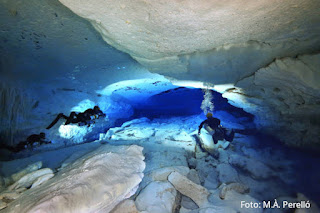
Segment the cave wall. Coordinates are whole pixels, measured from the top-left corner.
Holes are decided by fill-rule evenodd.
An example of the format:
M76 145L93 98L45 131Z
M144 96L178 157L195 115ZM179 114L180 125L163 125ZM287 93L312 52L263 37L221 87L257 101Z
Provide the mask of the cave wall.
M303 147L310 146L319 147L320 143L320 110L319 106L320 102L320 54L314 54L312 55L304 55L293 58L289 57L277 59L267 66L260 69L252 75L239 81L233 88L229 88L223 91L223 96L235 105L255 115L256 123L267 132L280 138L288 144Z
M80 110L98 103L104 104L104 109L114 112L128 110L128 114L122 112L122 116L130 116L130 106L112 101L109 97L99 94L97 91L119 81L146 78L152 78L158 76L151 73L140 65L127 54L116 49L107 44L88 22L73 13L59 2L50 0L39 1L35 0L0 0L0 103L1 107L0 114L0 144L15 144L26 139L28 135L44 132L50 135L45 129L55 117L59 113L69 114L71 110L76 109ZM105 104L112 102L112 106Z

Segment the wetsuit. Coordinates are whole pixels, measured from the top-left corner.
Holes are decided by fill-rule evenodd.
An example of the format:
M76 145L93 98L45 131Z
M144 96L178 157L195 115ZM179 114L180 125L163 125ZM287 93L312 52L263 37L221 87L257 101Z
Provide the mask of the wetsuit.
M214 130L219 126L221 122L220 119L212 117L209 118L205 120L200 124L198 133L200 133L201 129L202 128L204 124L206 124L211 128Z
M221 123L219 119L212 117L210 117L204 121L200 124L198 134L200 134L201 129L205 123L207 125L213 130L214 130L214 134L212 134L212 138L214 142L214 144L218 144L218 140L222 140L224 139L230 142L232 142L234 138L235 132L233 129L228 130L219 125Z
M77 123L80 125L78 126L89 125L95 122L93 120L99 117L104 117L107 115L103 113L98 106L96 106L92 109L88 109L85 111L81 113L71 112L69 116L69 117L61 113L59 114L58 115L55 119L46 129L50 129L53 126L58 122L60 118L62 118L66 119L65 125L72 123Z
M220 119L212 117L209 117L201 123L199 127L198 134L200 134L201 129L205 123L207 125L213 130L214 130L214 135L213 133L212 138L214 142L214 144L217 144L218 142L218 140L223 140L224 138L224 132L222 128L219 128L220 123L221 123Z

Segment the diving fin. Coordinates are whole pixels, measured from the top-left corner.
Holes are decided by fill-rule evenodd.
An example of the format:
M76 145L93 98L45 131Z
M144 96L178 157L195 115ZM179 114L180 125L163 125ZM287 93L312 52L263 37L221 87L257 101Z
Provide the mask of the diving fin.
M62 113L58 114L58 115L55 119L46 129L50 129L52 127L58 122L61 117L63 117L63 114Z

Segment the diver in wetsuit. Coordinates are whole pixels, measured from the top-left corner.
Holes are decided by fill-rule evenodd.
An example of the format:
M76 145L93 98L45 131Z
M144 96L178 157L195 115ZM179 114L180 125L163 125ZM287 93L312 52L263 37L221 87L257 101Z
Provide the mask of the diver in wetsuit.
M94 108L92 109L88 109L84 112L79 114L81 116L79 116L81 120L79 123L79 126L88 125L95 123L93 120L101 117L105 117L107 115L100 110L99 106L94 106Z
M100 110L99 106L94 106L94 108L92 109L87 109L84 113L83 111L84 117L88 120L90 120L95 119L100 117L104 117L107 115L105 114Z
M91 120L101 117L105 117L106 115L102 112L98 106L96 106L92 109L87 109L85 112L81 113L71 112L69 116L67 116L62 113L58 114L54 121L45 129L49 129L52 127L58 122L60 118L62 118L66 119L65 125L72 123L77 123L80 125L78 126L89 125L93 123L95 123Z
M16 152L19 152L27 148L33 148L34 143L39 143L39 145L46 144L48 144L52 142L50 141L46 141L45 135L46 134L42 132L39 134L33 134L27 137L26 141L22 141L15 147L9 147L11 148L6 147L11 151Z
M212 113L207 113L206 117L208 118L202 122L201 123L199 126L198 135L200 135L201 128L206 124L207 126L211 128L214 132L212 135L212 138L214 142L214 144L217 144L219 140L221 140L225 139L231 143L234 137L234 130L231 130L231 132L228 132L228 130L220 125L221 122L220 119L213 117Z

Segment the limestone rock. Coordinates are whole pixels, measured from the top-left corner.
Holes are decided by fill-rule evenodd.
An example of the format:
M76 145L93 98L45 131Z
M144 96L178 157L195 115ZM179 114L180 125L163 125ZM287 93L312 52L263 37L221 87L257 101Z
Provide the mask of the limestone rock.
M168 181L164 182L154 181L156 182L152 182L145 187L140 193L137 197L135 201L137 208L140 211L144 211L150 213L169 213L173 212L176 206L175 202L176 202L177 191L176 190Z
M215 164L217 163L216 160L213 161L205 159L206 158L202 158L198 160L197 161L197 165L196 170L198 174L201 184L204 184L206 177L207 179L208 174L214 170L217 165Z
M275 175L275 174L268 166L257 160L244 157L239 155L233 154L234 155L230 155L229 162L231 164L247 171L251 173L251 175L255 178L265 179Z
M184 166L174 166L170 167L166 167L154 170L153 170L147 175L151 177L153 181L167 181L168 177L172 172L176 171L186 176L189 173L190 169L188 167Z
M190 169L195 169L197 165L197 159L193 158L189 158L188 160L188 164Z
M220 212L243 212L256 213L260 213L264 210L263 209L255 208L241 208L241 205L240 205L242 201L247 203L254 202L252 203L259 202L259 201L252 197L247 194L241 194L237 192L232 190L227 192L228 193L224 200L220 199L219 195L220 193L220 189L216 189L218 190L212 191L212 193L208 198L209 203L211 204L206 207L212 208L212 212L219 212L218 209L220 209ZM223 186L219 187L223 189Z
M46 182L25 192L16 200L10 203L4 212L19 212L23 213L28 212L97 212L110 212L118 203L134 194L143 177L143 171L145 167L144 158L141 147L135 145L127 146L120 146L102 145L100 148L87 154L69 165L63 169L52 178Z
M82 2L80 3L75 0L60 0L60 2L85 19L89 20L105 41L116 48L129 54L141 63L156 70L168 70L167 72L186 72L193 60L187 61L181 59L181 55L187 55L194 52L204 52L221 46L225 44L238 44L251 40L255 41L278 40L280 35L300 37L302 33L298 31L292 32L292 29L298 29L305 17L306 10L310 15L305 22L310 24L304 27L308 29L316 26L312 25L312 21L316 23L318 19L316 8L320 5L310 0L303 4L298 1L270 3L270 1L250 2L250 7L241 8L246 1L226 2L222 4L219 0L209 1L202 0L198 2L175 2L169 6L167 1L147 2L140 0L119 2L115 3L111 1ZM250 14L255 14L254 20ZM273 25L276 20L279 25ZM228 26L227 30L221 26ZM199 60L195 56L194 60Z
M180 193L192 199L198 206L202 206L207 203L207 198L209 194L208 190L200 185L194 183L186 177L182 175L177 172L174 172L169 175L168 179Z
M238 182L238 174L236 170L231 166L228 164L222 163L224 164L220 164L217 166L217 170L219 173L219 181L222 183Z
M43 176L38 177L32 185L31 188L33 188L37 186L42 184L53 177L55 175L52 173L48 173L50 174L41 175Z
M191 169L187 175L187 178L197 184L200 185L201 183L198 173L195 169ZM180 174L181 174L185 176L186 176L186 175L180 172Z
M187 209L182 206L181 205L181 209L180 207L179 213L189 213L190 211L190 209Z
M9 186L9 190L21 188L29 188L35 182L36 182L39 177L50 174L53 174L53 172L52 170L48 168L44 168L30 173L24 176L15 183L13 185Z
M72 163L82 156L86 154L87 152L88 154L88 150L82 150L74 153L66 159L64 161L61 165L59 169L60 170L62 169L71 163Z
M150 138L154 133L154 132L153 128L143 128L143 130L142 132L140 127L121 127L119 130L116 126L117 130L109 129L106 135L106 137L110 137L111 140L138 140Z
M169 137L168 139L170 140L177 141L186 142L190 142L192 141L192 137L186 132L184 131L182 131L177 134L175 134Z
M84 142L86 137L89 133L93 131L94 124L89 127L85 126L79 126L76 124L69 124L67 125L61 125L59 128L59 132L61 137L67 139L73 143L75 144Z
M226 151L222 150L224 149L219 148L218 150L219 156L219 162L222 163L228 163L229 157L229 156Z
M244 193L249 192L249 187L246 186L246 185L239 183L230 183L230 184L222 186L220 191L219 196L221 199L225 199L227 192L233 190L239 193Z
M204 187L210 190L215 189L219 186L218 173L216 170L212 170L212 172L211 170L205 180L204 185Z
M12 191L6 190L7 191L3 191L0 195L0 200L4 199L13 200L14 200L20 197L20 193L16 191Z
M1 200L0 201L0 210L6 207L7 205L7 203L6 203Z
M110 213L138 213L138 211L136 207L135 202L132 200L126 199L128 200L125 200L118 204Z
M297 57L289 57L278 59L267 66L260 69L253 75L238 82L232 92L225 92L224 97L227 98L239 107L245 108L244 110L253 114L256 116L255 121L259 127L270 134L277 136L286 142L286 144L299 147L304 146L312 146L317 147L319 144L319 125L313 125L314 121L314 115L319 115L319 108L315 108L320 99L319 89L320 87L319 83L320 75L318 71L320 66L319 62L320 58L320 54L312 55L300 55ZM240 102L236 100L246 100Z
M150 152L146 153L146 158L150 159L146 168L145 173L148 173L154 170L156 170L160 168L170 167L174 167L178 166L178 168L181 166L188 167L187 158L186 154L184 150L178 150L174 153L166 150L160 150L162 151L158 151Z
M151 122L149 121L151 120L145 117L141 117L143 118L135 119L134 119L130 121L128 121L122 124L121 127L123 128L135 125L138 124Z
M181 206L184 208L189 210L193 210L199 208L197 204L190 198L186 196L182 196L181 202Z
M6 185L13 183L17 181L27 174L31 172L33 172L41 168L42 166L42 161L37 161L39 162L36 162L27 166L26 168L18 172L11 175L10 179L5 182L7 182Z

